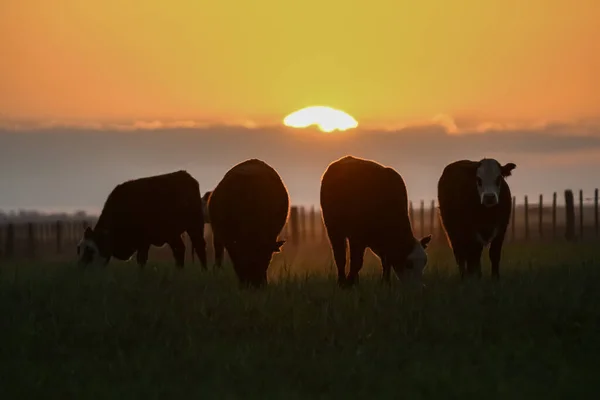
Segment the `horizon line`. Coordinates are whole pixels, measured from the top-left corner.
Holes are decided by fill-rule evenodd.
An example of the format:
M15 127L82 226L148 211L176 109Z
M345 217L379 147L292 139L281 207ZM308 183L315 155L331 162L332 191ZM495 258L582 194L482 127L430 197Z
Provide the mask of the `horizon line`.
M405 123L385 124L361 124L357 127L341 131L323 132L315 124L304 128L297 128L285 126L282 121L278 123L270 122L257 122L251 119L224 121L213 121L198 119L134 119L124 122L109 121L103 122L88 120L64 120L52 119L47 120L8 118L0 118L0 131L28 132L35 131L50 131L58 129L82 129L96 131L111 131L128 132L177 130L200 130L226 128L239 128L251 130L310 131L319 133L325 136L366 132L391 133L400 132L404 130L432 127L438 127L442 129L449 135L462 135L509 131L540 131L552 128L562 130L573 128L600 133L600 116L565 120L542 119L528 122L479 122L471 123L459 121L447 114L438 114L430 119L413 120Z

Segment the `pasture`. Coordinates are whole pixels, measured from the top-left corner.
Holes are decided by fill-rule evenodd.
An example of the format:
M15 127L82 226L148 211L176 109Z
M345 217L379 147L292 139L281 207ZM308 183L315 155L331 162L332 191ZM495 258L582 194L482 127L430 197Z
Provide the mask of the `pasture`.
M111 262L106 269L79 270L69 261L16 260L0 264L0 384L4 399L59 395L66 398L139 398L148 399L185 397L222 398L476 398L591 398L598 387L600 348L600 254L595 243L514 243L505 244L500 283L489 280L489 264L484 251L484 278L480 281L459 282L449 247L431 245L424 289L406 287L393 278L391 288L379 284L380 267L372 256L367 257L359 286L348 291L337 288L328 245L290 246L275 257L269 271L269 285L263 290L240 291L230 264L219 271L201 271L198 264L187 263L185 270L176 270L170 258L150 262L143 272L133 263Z

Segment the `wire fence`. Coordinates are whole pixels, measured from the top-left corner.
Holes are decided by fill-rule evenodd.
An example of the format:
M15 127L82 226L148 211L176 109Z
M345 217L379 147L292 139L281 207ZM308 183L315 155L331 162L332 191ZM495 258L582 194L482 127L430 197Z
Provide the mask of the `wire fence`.
M565 206L557 206L558 195L555 191L550 202L546 202L541 194L534 203L525 195L523 205L516 205L516 197L513 197L513 211L507 233L506 242L557 242L590 241L599 239L599 223L598 188L588 202L580 189L577 204L572 190L566 190L564 194ZM96 217L46 222L8 222L0 225L0 260L38 259L43 260L73 260L76 256L76 247L86 227L95 225ZM328 246L328 240L319 209L312 207L292 206L288 220L280 236L287 241L283 251L306 246ZM428 202L421 200L416 208L411 201L408 210L415 236L421 237L432 233L434 244L449 246L440 220L436 200ZM151 248L152 258L165 259L172 257L168 245L161 248ZM207 223L205 230L208 257L212 259L212 231ZM188 250L186 258L194 260L190 238L184 233L184 241Z

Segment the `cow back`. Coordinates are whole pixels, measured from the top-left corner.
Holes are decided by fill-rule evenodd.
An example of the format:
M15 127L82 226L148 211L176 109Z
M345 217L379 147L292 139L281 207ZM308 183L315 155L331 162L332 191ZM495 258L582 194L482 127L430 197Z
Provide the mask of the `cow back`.
M270 166L261 160L251 159L236 165L229 170L213 191L209 199L208 204L212 227L214 232L225 239L228 237L237 238L259 237L268 240L274 239L283 229L289 213L289 197L286 187L277 172Z

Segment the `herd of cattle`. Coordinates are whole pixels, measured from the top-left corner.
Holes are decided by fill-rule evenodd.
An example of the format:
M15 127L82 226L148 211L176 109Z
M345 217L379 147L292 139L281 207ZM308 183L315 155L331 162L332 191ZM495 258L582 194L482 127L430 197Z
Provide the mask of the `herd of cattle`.
M77 249L80 265L97 262L106 265L112 257L128 261L135 252L140 268L146 264L150 246L170 245L178 268L184 266L185 246L181 235L187 231L203 269L207 268L206 245L204 237L204 223L211 223L216 266L221 267L225 248L241 285L258 287L267 283L267 272L273 253L279 252L285 241L278 238L287 220L290 207L288 192L279 174L265 162L251 158L232 167L214 189L201 196L199 182L185 170L127 181L116 186L109 194L95 228L86 228ZM357 283L366 247L370 248L381 260L383 271L382 280L389 283L392 268L400 280L420 280L427 263L426 249L431 239L431 235L419 239L414 237L408 213L408 199L406 186L399 172L373 161L346 155L331 163L322 176L320 194L322 216L333 252L340 286L350 286ZM438 200L441 219L461 275L481 276L481 256L484 247L488 246L493 278L498 279L501 251L512 208L510 189L505 180L516 166L512 163L501 165L497 160L485 158L479 161L460 160L445 166L438 183ZM350 251L350 269L346 275L347 244Z

